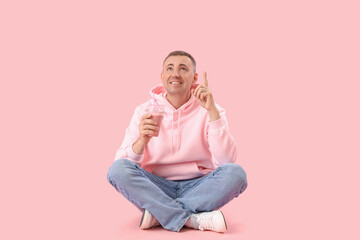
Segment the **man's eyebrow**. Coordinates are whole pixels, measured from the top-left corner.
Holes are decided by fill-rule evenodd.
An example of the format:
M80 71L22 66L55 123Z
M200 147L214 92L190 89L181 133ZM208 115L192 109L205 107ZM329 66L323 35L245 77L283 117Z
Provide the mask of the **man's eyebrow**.
M187 68L189 67L185 64L179 64L179 66L186 66ZM174 66L175 65L171 63L166 66L166 67L170 66Z
M187 68L189 67L185 64L179 64L179 66L186 66Z

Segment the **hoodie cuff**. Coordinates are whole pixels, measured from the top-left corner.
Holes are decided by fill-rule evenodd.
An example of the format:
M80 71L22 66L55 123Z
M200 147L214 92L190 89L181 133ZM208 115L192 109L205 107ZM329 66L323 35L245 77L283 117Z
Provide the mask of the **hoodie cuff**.
M129 146L127 150L127 154L129 158L130 159L134 161L139 162L141 160L142 154L140 155L137 154L133 151L132 146L133 145Z
M207 123L209 124L208 133L218 133L218 132L226 127L226 123L222 116L221 115L220 119Z

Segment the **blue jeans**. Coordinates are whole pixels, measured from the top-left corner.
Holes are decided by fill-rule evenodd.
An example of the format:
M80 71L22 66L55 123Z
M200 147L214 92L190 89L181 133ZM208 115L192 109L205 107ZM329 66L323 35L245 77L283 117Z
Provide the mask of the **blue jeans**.
M111 166L108 173L107 178L110 184L128 200L136 206L140 211L147 210L154 216L165 229L173 231L179 232L193 212L194 213L212 211L220 208L244 191L247 186L246 172L238 165L233 163L225 164L216 168L215 170L205 176L193 179L185 180L170 180L151 174L132 161L127 159L121 159L114 162Z

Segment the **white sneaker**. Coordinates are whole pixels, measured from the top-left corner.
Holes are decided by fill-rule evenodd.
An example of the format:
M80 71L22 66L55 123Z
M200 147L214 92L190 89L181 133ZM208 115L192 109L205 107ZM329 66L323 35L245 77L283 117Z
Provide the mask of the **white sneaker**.
M142 218L140 224L140 229L144 229L143 230L155 227L160 225L160 224L157 219L150 214L150 212L149 212L145 209L143 213Z
M197 218L197 222L199 223L199 229L203 231L205 230L209 230L217 232L224 232L228 229L227 228L224 216L220 210L216 210L216 211L209 212L205 212L194 214Z

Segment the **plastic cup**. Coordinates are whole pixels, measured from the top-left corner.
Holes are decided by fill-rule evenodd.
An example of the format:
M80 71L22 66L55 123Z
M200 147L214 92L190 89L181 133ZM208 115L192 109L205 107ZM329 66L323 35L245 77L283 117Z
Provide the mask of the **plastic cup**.
M158 137L160 130L160 126L162 121L164 117L164 113L158 112L150 112L151 116L152 114L151 119L157 122L157 125L159 128L157 132L154 136L154 137Z
M150 106L148 107L146 112L150 114L151 114L150 120L151 119L157 122L157 127L159 127L158 130L155 135L152 136L157 137L158 137L160 130L161 123L164 117L164 113L165 113L159 105L155 106Z

